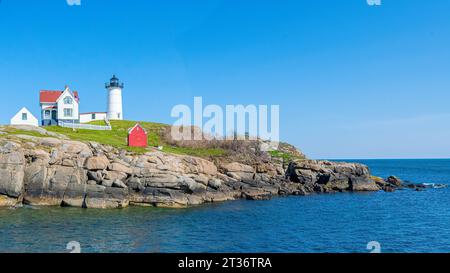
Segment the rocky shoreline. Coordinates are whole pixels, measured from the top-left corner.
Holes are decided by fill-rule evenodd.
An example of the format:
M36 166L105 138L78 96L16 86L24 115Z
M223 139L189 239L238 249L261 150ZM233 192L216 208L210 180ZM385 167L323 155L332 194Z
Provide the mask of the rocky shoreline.
M183 208L196 205L240 199L257 200L266 200L274 196L305 195L316 193L375 191L391 191L404 186L400 180L392 178L385 180L371 176L368 167L361 164L306 160L288 163L275 159L248 165L237 162L215 162L200 158L154 151L140 155L92 142L87 143L54 137L39 137L27 135L12 135L0 140L0 207L27 205L38 206L57 206L87 208L124 208L130 206L145 206L175 208Z

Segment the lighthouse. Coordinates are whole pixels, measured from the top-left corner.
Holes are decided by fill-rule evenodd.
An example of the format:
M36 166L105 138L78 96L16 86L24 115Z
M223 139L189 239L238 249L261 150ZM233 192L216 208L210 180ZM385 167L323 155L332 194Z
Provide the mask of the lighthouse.
M123 83L120 83L118 78L114 75L113 76L108 84L107 82L105 86L108 92L108 99L107 118L110 120L123 120L122 94L122 90L124 86Z

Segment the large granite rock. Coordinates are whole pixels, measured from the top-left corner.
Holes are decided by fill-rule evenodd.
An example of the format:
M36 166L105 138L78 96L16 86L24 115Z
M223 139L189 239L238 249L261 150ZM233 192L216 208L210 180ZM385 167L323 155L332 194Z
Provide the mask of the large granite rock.
M386 181L387 183L395 187L402 187L403 185L403 181L398 178L394 176L391 176L386 179Z
M92 142L86 144L61 138L25 136L15 136L16 141L0 139L0 206L11 206L21 203L40 206L65 206L85 208L123 208L131 205L182 208L206 203L227 201L242 198L250 200L266 200L278 195L307 195L313 193L323 193L349 191L372 191L388 188L381 185L371 177L367 167L359 164L304 160L289 164L286 168L277 160L248 163L212 161L194 157L169 154L158 151L136 155ZM394 183L391 178L386 184Z
M324 161L311 161L305 160L303 161L290 163L286 172L286 178L295 183L299 183L304 185L308 188L313 188L313 190L318 192L353 191L376 191L380 190L377 184L372 179L368 167L360 164L350 163L340 163Z
M103 156L99 156L91 157L87 159L85 164L85 168L92 171L93 170L106 170L109 165L109 160L106 156L102 155Z
M14 151L10 153L0 154L0 194L6 195L10 197L18 197L22 194L24 186L24 178L25 160L24 153L20 151Z
M0 195L0 207L12 207L19 203L19 200L16 198L12 198L4 195Z

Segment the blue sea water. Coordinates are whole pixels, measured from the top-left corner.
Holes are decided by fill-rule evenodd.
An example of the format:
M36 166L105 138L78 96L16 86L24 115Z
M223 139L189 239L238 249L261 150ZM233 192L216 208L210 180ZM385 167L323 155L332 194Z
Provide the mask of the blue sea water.
M367 244L372 241L380 242L382 252L392 253L405 252L450 252L450 188L421 191L404 190L393 193L346 193L300 197L279 198L269 201L237 201L203 206L182 210L143 208L129 208L121 210L88 210L68 208L42 208L0 209L0 252L65 252L67 243L74 240L80 243L82 252L262 252L278 253L283 252L343 253L368 252ZM386 177L392 174L415 183L450 183L450 160L355 160L370 166L374 175Z

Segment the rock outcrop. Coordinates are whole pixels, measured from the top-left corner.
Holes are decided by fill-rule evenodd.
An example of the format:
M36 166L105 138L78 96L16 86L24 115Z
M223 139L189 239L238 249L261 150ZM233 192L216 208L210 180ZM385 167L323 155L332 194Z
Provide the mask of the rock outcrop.
M220 202L244 198L250 200L265 200L277 195L305 195L313 193L325 193L351 191L377 191L383 188L371 176L367 167L359 164L304 160L284 166L282 162L275 160L249 165L237 162L214 162L196 157L170 154L155 150L142 155L138 155L95 143L86 143L51 137L40 137L17 135L9 138L0 138L0 206L13 206L19 204L25 204L37 206L67 206L85 208L122 208L130 205L181 208L205 203Z
M440 189L448 187L448 184L428 183L412 183L403 181L397 177L393 176L391 176L384 180L382 178L376 177L372 177L372 178L378 186L378 187L387 192L393 192L400 189L411 189L417 191L422 191L429 188L438 189Z
M305 161L297 163L295 162L290 163L285 175L291 181L301 183L308 192L318 192L327 193L349 191L378 191L380 189L370 175L368 167L360 164L350 163L337 163L325 161Z

